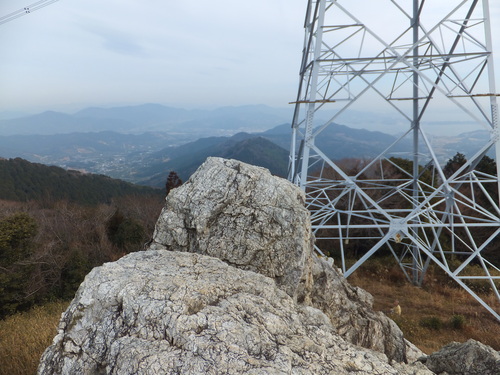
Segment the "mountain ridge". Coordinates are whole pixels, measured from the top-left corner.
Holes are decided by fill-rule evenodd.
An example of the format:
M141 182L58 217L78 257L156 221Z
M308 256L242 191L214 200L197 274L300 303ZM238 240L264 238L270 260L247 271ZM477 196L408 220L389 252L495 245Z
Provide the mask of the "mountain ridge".
M243 155L243 150L234 149L234 142L249 138L261 137L273 143L267 144L268 152L275 163L263 160L265 153L261 140L244 143L246 162L252 163L252 159L257 160L258 165L268 165L276 175L286 175L286 166L291 140L291 111L284 108L274 108L263 105L250 105L234 107L223 107L210 110L188 110L150 103L140 105L105 108L89 107L72 114L46 111L39 114L10 120L0 120L0 157L21 157L30 161L102 174L132 182L148 183L170 170L175 170L186 179L207 156L237 157L238 152ZM332 161L348 158L371 159L395 142L398 137L376 130L350 127L343 124L333 123L318 134L314 142ZM444 162L458 151L468 156L473 155L489 136L488 132L474 131L455 136L429 136L439 161ZM391 149L394 156L411 158L411 140L406 138ZM357 123L365 118L361 113ZM257 157L256 149L262 154ZM154 186L161 186L158 180Z
M236 157L237 150L227 151L229 146L244 139L261 137L271 142L267 146L274 158L279 158L279 167L275 170L271 167L273 173L282 176L287 174L283 163L288 163L288 156L291 134L291 124L282 124L264 131L252 133L240 132L231 136L223 135L215 135L193 139L193 135L161 132L147 132L139 134L120 133L109 131L59 134L53 135L22 135L0 136L0 157L12 158L21 157L30 161L59 166L69 169L77 169L99 174L103 174L135 183L149 181L163 169L167 174L169 170L176 170L184 180L209 156ZM332 124L317 137L316 144L333 160L348 158L370 158L376 156L397 138L381 132L362 129L354 129L344 125ZM444 161L451 157L458 151L468 156L473 154L474 149L488 137L487 132L464 133L464 136L434 138L436 154ZM402 158L412 147L406 140L393 149ZM252 145L260 149L262 154L257 165L264 166L269 165L269 161L263 161L263 147L248 142L244 147L250 154ZM252 163L252 160L246 159L241 161ZM162 185L156 181L155 186ZM194 159L196 163L190 164Z
M149 131L157 131L196 132L205 137L214 133L226 134L243 130L253 129L258 131L270 128L291 119L291 110L274 108L263 105L250 105L234 107L223 107L212 110L205 110L199 109L189 110L165 106L160 104L148 103L143 105L105 108L95 107L86 108L71 114L52 111L46 111L38 114L10 119L0 120L0 136L38 134L49 135L74 132L101 131L108 130L129 133L141 133Z

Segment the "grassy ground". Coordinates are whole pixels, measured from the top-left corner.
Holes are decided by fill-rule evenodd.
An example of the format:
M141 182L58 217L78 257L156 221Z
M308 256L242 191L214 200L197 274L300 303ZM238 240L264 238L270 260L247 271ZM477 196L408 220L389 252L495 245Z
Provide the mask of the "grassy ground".
M68 302L56 302L33 308L33 309L27 312L17 314L0 321L0 375L26 375L36 373L40 357L45 349L50 345L57 331L57 325L61 315L68 305Z
M374 298L374 309L378 311L384 311L400 326L406 338L428 354L440 349L444 345L452 341L463 342L472 338L490 346L496 350L500 350L500 323L468 293L435 268L431 268L428 273L423 288L416 287L407 282L399 268L394 262L386 259L368 261L364 267L350 276L348 280L351 284L359 286L371 293ZM497 298L485 292L482 296L496 311L500 311ZM401 317L389 312L395 300L398 300L402 310Z

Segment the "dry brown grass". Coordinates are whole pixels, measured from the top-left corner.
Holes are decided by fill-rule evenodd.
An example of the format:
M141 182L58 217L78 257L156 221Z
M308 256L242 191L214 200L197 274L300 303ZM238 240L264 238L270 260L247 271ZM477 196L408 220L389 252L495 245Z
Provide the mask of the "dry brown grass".
M27 312L17 314L0 321L0 375L22 375L35 374L40 357L45 349L50 345L57 331L57 324L60 318L61 314L68 306L68 302L54 302L42 306L38 306Z
M431 269L426 277L426 282L423 288L416 287L407 282L395 262L386 260L372 260L366 263L366 267L355 272L348 280L351 284L362 287L374 296L374 309L386 312L400 327L408 340L428 354L440 349L444 345L452 341L463 342L471 338L490 346L496 350L500 350L500 324L491 314L463 289L442 273L435 269ZM491 306L495 306L496 311L500 311L496 297L492 295L481 295ZM389 312L395 300L399 300L402 311L401 317Z

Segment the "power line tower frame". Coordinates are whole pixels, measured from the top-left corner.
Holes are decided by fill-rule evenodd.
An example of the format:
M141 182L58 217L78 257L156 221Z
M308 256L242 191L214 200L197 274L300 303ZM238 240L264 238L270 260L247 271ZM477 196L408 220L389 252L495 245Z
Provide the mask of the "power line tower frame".
M368 2L361 0L308 0L305 22L305 34L299 86L292 125L289 178L305 191L318 253L337 257L346 278L375 253L383 250L394 256L408 280L417 285L422 285L429 263L434 262L467 291L500 321L500 252L499 163L491 171L480 167L484 157L493 152L500 163L500 139L497 98L493 63L489 0L460 0L445 3L421 0L383 0ZM393 131L399 135L376 156L359 160L335 160L331 148L324 144L322 134L337 123L349 125L353 120L356 108L378 112L384 109L394 115L399 125ZM468 158L451 171L443 166L443 156L431 133L440 129L436 123L443 112L449 115L449 120L471 131L487 130L487 136ZM488 287L496 298L487 301L477 293L474 283ZM356 248L362 248L364 255L348 266L347 257ZM378 130L375 122L363 124L371 130Z

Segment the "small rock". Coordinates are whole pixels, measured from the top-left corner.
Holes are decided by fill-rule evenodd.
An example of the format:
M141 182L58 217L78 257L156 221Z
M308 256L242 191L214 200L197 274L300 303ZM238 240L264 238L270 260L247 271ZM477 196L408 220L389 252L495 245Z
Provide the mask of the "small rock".
M445 346L440 350L420 360L430 369L437 374L460 375L496 375L500 374L500 353L490 347L472 339L462 343L453 342Z

